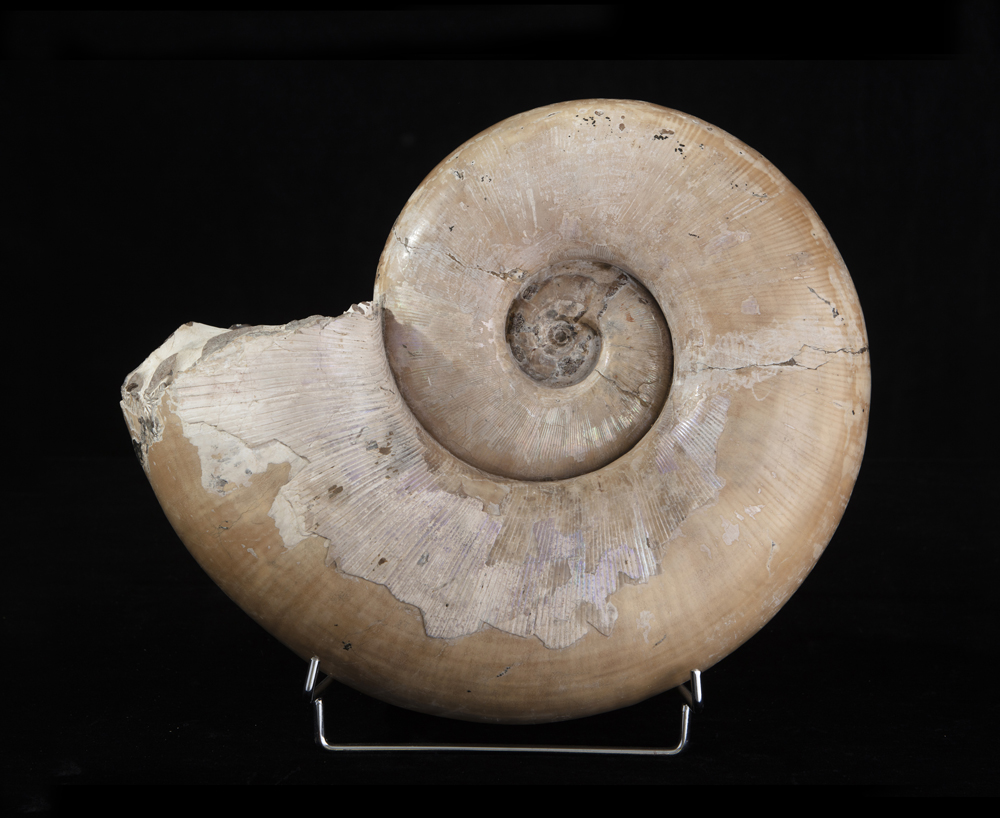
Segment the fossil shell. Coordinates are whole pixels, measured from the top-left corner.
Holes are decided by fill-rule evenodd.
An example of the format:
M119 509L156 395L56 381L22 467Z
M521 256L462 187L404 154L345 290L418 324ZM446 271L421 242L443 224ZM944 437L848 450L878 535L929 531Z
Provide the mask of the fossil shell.
M304 659L318 654L324 671L369 694L415 710L470 720L537 722L582 716L637 702L712 666L760 629L799 586L828 543L845 509L861 463L867 426L871 373L863 317L850 276L828 232L801 193L768 160L729 134L688 115L647 103L600 99L556 104L509 118L457 148L427 177L403 209L383 250L372 302L353 306L344 315L228 330L185 324L126 379L122 405L140 460L175 531L211 576L242 608Z

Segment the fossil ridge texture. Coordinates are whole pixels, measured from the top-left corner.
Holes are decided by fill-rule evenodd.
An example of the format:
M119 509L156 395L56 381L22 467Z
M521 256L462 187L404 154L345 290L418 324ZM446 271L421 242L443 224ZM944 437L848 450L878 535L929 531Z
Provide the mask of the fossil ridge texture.
M870 367L862 312L847 269L826 229L801 193L767 159L725 132L685 114L638 101L586 100L548 106L504 120L452 152L411 196L388 237L377 272L374 298L340 315L228 330L186 323L124 381L121 404L140 461L175 531L210 575L245 611L302 657L320 656L323 671L381 699L425 712L472 720L536 722L577 717L630 704L683 682L693 668L706 670L758 631L800 585L830 540L848 502L862 459L869 407Z

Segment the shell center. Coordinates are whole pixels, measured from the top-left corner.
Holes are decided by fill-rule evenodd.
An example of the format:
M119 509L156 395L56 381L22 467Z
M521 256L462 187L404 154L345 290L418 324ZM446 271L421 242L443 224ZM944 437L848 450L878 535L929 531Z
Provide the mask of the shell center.
M511 354L522 371L537 383L555 388L577 384L588 376L600 358L602 343L599 315L607 287L598 284L593 278L579 274L560 274L527 284L514 300L508 312L506 337Z

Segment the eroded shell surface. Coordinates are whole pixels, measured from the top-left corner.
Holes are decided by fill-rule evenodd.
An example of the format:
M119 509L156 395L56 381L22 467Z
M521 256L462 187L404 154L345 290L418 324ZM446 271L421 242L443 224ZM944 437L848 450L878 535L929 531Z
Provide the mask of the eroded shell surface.
M303 658L319 655L325 671L360 689L406 707L462 719L546 722L628 705L684 681L691 668L707 669L760 629L797 588L829 542L850 496L864 449L870 385L867 344L860 306L846 267L818 217L798 190L765 158L723 131L679 112L640 102L590 99L550 106L507 119L453 151L423 182L397 219L380 261L374 299L341 315L231 331L186 324L125 381L122 406L143 465L168 517L189 549L230 596Z

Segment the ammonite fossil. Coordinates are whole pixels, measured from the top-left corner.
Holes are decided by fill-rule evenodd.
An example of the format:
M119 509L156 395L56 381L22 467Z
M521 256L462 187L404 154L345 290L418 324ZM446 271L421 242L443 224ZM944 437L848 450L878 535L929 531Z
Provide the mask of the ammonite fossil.
M450 153L410 197L385 243L371 300L340 315L228 330L185 324L125 380L122 405L141 463L174 529L206 571L247 613L304 659L319 656L324 672L375 697L416 710L468 720L536 723L587 715L635 703L710 667L758 631L800 585L830 540L852 492L866 440L871 371L863 317L850 276L828 232L802 194L766 159L736 138L694 117L644 102L598 99L554 104L506 119Z

